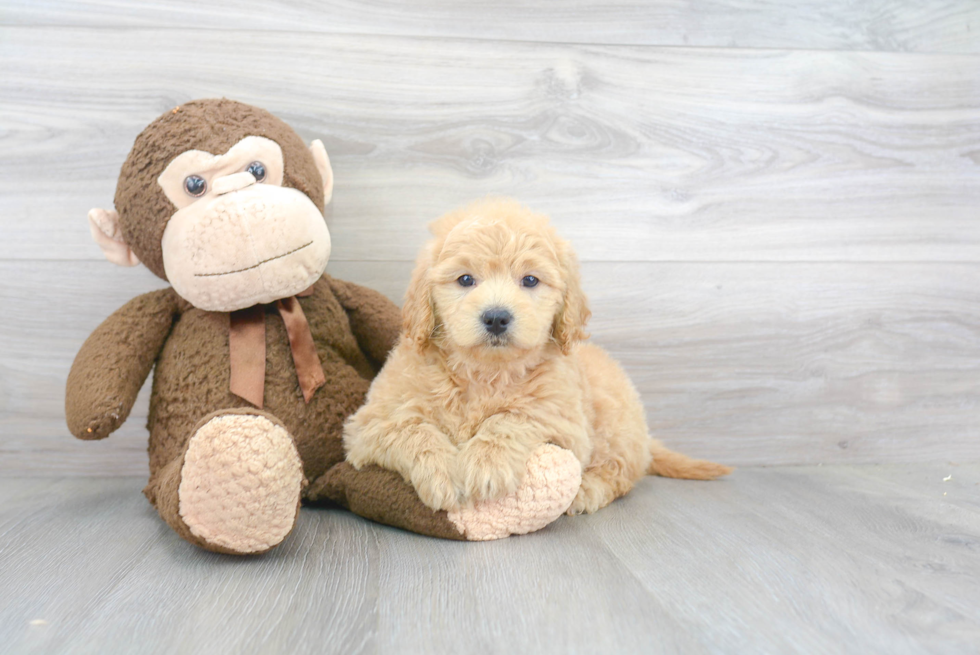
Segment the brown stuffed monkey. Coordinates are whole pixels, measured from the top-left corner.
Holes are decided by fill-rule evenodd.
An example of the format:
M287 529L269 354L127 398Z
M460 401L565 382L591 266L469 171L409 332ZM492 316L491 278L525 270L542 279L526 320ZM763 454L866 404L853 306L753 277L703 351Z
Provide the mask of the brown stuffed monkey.
M89 214L91 232L110 262L132 266L141 263L173 286L137 297L112 314L89 336L75 359L67 380L66 417L70 431L80 439L103 439L124 423L146 378L155 366L148 424L150 477L144 493L166 522L183 538L208 550L237 554L261 553L277 545L292 531L302 501L334 502L368 518L424 534L455 539L496 538L543 527L563 512L579 466L549 453L529 465L529 473L516 496L447 514L426 508L402 477L374 466L358 471L343 461L342 422L362 404L370 384L397 339L401 321L398 308L378 292L323 274L332 248L322 209L332 196L333 176L322 142L307 146L289 126L265 110L229 100L198 100L172 109L142 131L120 173L113 212L94 208Z

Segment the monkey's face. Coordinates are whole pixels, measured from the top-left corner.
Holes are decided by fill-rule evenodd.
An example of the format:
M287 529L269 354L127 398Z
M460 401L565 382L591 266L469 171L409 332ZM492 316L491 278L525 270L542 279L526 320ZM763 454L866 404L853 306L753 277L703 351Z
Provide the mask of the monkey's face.
M264 137L248 135L220 156L197 150L186 151L173 159L156 181L177 209L166 225L161 242L164 268L168 279L178 294L196 307L211 311L232 311L294 295L312 285L325 271L331 248L330 236L321 212L304 192L283 186L284 162L282 149L277 142Z

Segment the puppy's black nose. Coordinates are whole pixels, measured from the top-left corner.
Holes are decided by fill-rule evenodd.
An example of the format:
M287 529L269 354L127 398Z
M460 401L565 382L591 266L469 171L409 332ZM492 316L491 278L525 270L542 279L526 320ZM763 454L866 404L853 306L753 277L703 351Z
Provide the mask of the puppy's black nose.
M482 314L482 320L487 331L496 336L500 335L506 331L513 317L511 313L505 309L499 308L493 308L486 311Z

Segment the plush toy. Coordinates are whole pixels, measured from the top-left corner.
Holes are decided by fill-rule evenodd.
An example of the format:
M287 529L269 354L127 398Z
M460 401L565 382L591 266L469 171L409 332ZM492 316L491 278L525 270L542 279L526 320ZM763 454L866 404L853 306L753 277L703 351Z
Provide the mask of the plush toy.
M571 453L549 445L532 454L523 484L514 495L449 512L434 512L422 504L412 487L397 474L372 466L358 471L345 462L340 430L345 419L362 404L370 384L396 340L400 325L399 309L378 292L323 274L332 248L322 209L330 200L334 180L326 152L320 140L307 147L288 125L264 110L229 100L198 100L172 109L149 125L139 136L120 174L113 211L94 209L89 213L91 232L109 260L120 265L144 265L173 286L139 296L111 315L89 336L76 358L67 380L66 417L70 431L80 439L104 439L127 419L141 385L155 366L148 424L150 477L143 493L178 535L208 550L237 554L261 553L279 544L293 528L302 501L336 503L367 518L428 535L457 539L491 539L538 529L557 518L569 505L580 483L580 466Z

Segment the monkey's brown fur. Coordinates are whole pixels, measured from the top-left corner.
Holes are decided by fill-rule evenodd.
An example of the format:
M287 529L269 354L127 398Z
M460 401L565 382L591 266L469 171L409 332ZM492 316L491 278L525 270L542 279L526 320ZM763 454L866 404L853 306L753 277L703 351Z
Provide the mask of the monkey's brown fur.
M271 308L266 314L266 361L264 410L256 410L229 391L229 314L196 309L170 288L141 295L110 316L87 339L74 361L67 383L66 416L70 431L80 439L102 439L124 423L149 372L156 365L148 423L150 478L144 492L163 517L183 538L213 551L234 552L192 534L178 511L178 486L188 442L204 419L219 413L258 414L287 429L297 448L307 482L302 498L336 502L370 518L434 536L459 539L464 538L444 514L426 508L399 475L373 467L356 472L345 462L340 433L344 419L360 406L371 381L397 339L401 319L397 307L377 292L324 275L314 286L312 295L298 300L309 323L327 383L304 403L282 318ZM283 186L303 191L322 211L324 197L320 177L310 152L292 129L268 112L232 101L207 100L185 104L154 121L138 138L122 170L115 200L125 241L152 272L165 279L160 240L174 208L155 180L177 154L194 148L219 155L247 135L266 136L282 146L285 168Z

